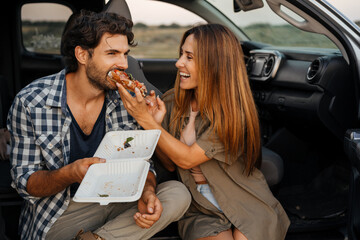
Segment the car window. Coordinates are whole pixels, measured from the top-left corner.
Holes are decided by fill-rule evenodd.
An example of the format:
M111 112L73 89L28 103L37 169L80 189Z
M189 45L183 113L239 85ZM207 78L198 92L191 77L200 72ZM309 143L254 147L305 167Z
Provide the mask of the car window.
M263 1L265 7L245 12L244 11L234 12L233 7L233 1L206 0L211 4L217 8L233 21L248 37L250 40L275 46L290 47L305 47L328 48L337 48L333 42L324 35L314 33L306 32L295 27L290 24L277 15L271 10L266 1ZM282 7L282 10L297 20L302 19L302 18L284 7Z
M360 8L360 1L346 0L340 0L342 1L336 0L327 0L328 3L333 6L346 16L348 18L352 21L359 26L360 26L360 16L358 12L358 11Z
M174 5L166 3L146 0L128 0L127 3L129 7L134 25L133 30L137 46L131 49L131 55L137 58L160 58L164 59L169 58L178 58L178 47L183 33L193 25L200 23L206 23L206 21L193 13L189 11Z
M69 7L60 4L52 3L29 3L23 5L21 9L22 38L23 45L27 51L36 53L47 54L60 54L60 48L61 36L67 20L73 12Z

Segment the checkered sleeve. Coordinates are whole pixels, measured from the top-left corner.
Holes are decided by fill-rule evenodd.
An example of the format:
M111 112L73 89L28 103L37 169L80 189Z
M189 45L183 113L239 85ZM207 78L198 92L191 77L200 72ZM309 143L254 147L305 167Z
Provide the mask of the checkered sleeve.
M31 174L40 169L40 165L41 161L40 156L41 156L39 147L35 143L34 131L28 110L20 96L17 96L14 101L9 111L7 122L7 126L11 134L11 149L10 158L12 165L11 173L13 180L12 186L16 189L21 196L31 202L40 199L29 195L29 194L26 190L28 178L29 178Z
M150 165L149 170L151 172L155 175L155 178L157 178L157 172L156 174L154 163L152 159L149 160Z

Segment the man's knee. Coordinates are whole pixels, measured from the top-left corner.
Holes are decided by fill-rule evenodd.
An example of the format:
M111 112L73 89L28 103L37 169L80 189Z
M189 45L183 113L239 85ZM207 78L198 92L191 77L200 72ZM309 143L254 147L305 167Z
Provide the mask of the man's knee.
M162 183L158 185L157 192L159 199L162 204L164 209L162 214L170 213L172 215L177 217L174 221L178 220L186 211L190 205L191 201L191 195L185 185L178 181L173 180L167 181Z

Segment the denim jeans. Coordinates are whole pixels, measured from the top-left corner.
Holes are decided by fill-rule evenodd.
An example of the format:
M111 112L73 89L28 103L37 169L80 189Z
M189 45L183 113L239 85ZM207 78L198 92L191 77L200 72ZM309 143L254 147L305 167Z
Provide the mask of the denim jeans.
M197 184L197 191L198 191L209 201L222 212L222 211L218 203L212 193L210 188L208 184Z

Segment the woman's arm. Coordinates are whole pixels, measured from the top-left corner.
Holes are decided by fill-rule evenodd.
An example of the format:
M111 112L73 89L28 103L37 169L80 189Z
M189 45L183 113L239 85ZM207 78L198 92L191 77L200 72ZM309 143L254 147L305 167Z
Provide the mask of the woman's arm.
M132 97L121 85L118 85L118 89L123 103L129 114L133 116L141 126L145 129L157 129L161 130L161 134L157 145L158 153L162 153L170 159L174 163L178 166L184 169L188 169L210 160L205 154L205 152L198 144L194 143L193 145L189 146L183 143L174 137L163 128L159 123L155 121L152 115L148 112L148 108L143 97L141 95L139 91L135 91L136 96ZM159 99L158 100L160 111L166 111L164 103ZM162 160L167 160L163 158Z
M162 128L162 132L159 140L158 145L160 149L167 157L171 159L173 163L174 163L181 168L185 169L189 169L209 160L211 160L205 154L205 152L196 142L190 146L189 146L175 138Z

